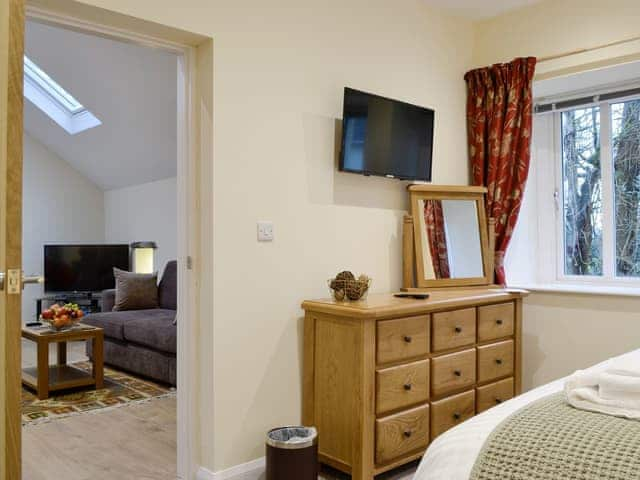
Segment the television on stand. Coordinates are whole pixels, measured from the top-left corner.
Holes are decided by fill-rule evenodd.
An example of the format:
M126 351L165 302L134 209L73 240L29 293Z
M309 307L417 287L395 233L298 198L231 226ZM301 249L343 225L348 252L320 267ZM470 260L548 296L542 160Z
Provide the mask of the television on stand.
M413 181L431 181L435 112L431 109L348 88L344 88L344 97L342 139L339 167L341 171Z
M128 271L130 262L129 244L89 244L81 245L77 244L57 245L44 245L44 273L45 279L44 286L45 294L49 295L78 296L86 296L116 287L113 272L114 267Z

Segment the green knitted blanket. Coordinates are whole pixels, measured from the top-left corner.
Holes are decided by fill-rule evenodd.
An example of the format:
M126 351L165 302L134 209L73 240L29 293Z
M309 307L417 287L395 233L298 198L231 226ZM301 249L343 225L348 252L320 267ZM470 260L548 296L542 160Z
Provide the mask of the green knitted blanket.
M561 392L536 401L511 415L498 426L486 441L472 471L470 480L640 480L640 422L576 409L567 404Z

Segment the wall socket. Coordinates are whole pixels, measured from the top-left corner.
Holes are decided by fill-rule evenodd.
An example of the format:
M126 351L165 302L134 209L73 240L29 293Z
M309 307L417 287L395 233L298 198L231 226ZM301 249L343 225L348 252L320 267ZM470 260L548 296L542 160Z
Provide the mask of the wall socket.
M269 221L259 221L257 225L258 241L263 242L270 242L274 240L274 231L273 222Z

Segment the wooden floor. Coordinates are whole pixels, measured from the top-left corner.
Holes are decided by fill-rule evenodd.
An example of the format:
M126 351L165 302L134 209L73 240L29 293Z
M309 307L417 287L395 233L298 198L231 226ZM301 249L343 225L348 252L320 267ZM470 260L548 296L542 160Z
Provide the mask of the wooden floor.
M50 480L54 479L75 480L176 480L176 401L175 397L161 399L101 412L84 414L44 424L23 428L23 480ZM26 368L37 365L35 343L23 340L22 349L22 367ZM87 360L84 342L73 342L68 345L68 362ZM50 348L50 363L55 363L56 349Z
M393 471L377 476L375 480L411 480L416 472L418 463L414 462L404 467L399 468ZM319 478L323 480L347 480L351 478L350 476L334 470L326 468L324 468Z
M176 480L176 398L164 398L137 405L91 414L80 415L45 424L23 428L23 480L49 480L53 479L78 480ZM417 468L417 462L377 477L376 480L411 480ZM35 343L23 341L23 368L36 365ZM83 343L76 342L68 346L69 362L86 360ZM325 467L319 476L320 480L349 480L350 476ZM49 352L51 364L55 361L55 349ZM236 480L255 480L253 474Z
M176 398L164 398L137 405L120 408L100 413L80 415L45 424L23 428L23 480L50 480L54 479L75 480L176 480Z
M49 480L53 479L80 480L176 480L176 427L175 416L176 398L155 399L145 404L117 409L102 413L81 415L46 424L23 429L23 480ZM411 480L417 468L417 462L378 477L375 480ZM323 480L349 480L350 476L325 467L319 478ZM236 480L255 480L254 474Z
M139 405L121 408L102 413L81 415L46 424L23 429L23 480L176 480L176 424L175 420L176 398L164 398ZM411 480L417 468L417 462L400 469L378 476L375 480ZM348 480L350 476L325 468L319 478L323 480ZM251 475L236 480L254 480L255 476Z
M377 476L375 480L412 480L417 468L418 463L414 462L406 466L384 474ZM324 466L319 476L319 480L350 480L350 476ZM244 474L246 475L235 478L233 480L255 480L255 474ZM264 474L258 478L260 480L264 480Z

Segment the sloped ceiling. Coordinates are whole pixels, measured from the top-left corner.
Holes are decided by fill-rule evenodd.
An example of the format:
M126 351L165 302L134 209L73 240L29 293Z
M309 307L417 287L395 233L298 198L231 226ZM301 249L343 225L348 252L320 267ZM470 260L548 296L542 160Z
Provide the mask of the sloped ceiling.
M175 176L177 167L176 160L177 58L170 53L27 21L26 30L26 55L92 112L103 124L75 135L70 135L25 98L25 130L100 187L107 190L154 181Z
M543 0L424 0L427 4L448 10L455 15L478 21L494 17L512 10L542 1Z

